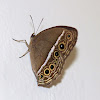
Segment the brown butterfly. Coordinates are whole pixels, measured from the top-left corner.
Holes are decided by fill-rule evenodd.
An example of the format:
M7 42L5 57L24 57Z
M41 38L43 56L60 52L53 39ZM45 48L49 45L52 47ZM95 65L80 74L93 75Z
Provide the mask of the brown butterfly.
M77 30L74 28L66 26L57 26L49 28L45 30L36 35L32 34L30 38L30 44L27 43L26 40L18 40L12 39L18 42L25 42L28 48L27 52L22 56L20 57L22 57L28 53L29 52L30 52L30 56L32 67L32 69L37 79L38 85L41 86L47 86L51 83L60 75L63 68L64 63L66 59L69 55L76 43L78 34Z

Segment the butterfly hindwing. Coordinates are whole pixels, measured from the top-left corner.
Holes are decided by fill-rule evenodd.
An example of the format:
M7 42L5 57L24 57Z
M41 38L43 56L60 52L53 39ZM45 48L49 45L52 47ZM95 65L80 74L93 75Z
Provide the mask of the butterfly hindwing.
M52 52L51 53L49 56L47 61L38 72L37 74L38 78L38 85L40 85L45 86L49 84L60 75L63 68L64 63L66 58L67 58L74 46L76 42L77 38L77 31L73 29L72 30L64 29L63 29L61 34L58 38L56 42L51 49Z

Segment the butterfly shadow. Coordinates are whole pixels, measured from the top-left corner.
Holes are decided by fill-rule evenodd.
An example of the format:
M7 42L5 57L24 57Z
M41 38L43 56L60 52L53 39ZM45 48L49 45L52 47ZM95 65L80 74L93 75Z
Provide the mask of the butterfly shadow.
M62 71L60 75L57 79L52 82L52 84L51 84L46 88L49 88L53 86L55 86L60 83L61 83L62 80L65 74L66 70L70 67L73 67L71 66L72 64L75 60L77 56L77 50L78 50L75 46L74 48L69 56L65 61L65 63L63 67Z

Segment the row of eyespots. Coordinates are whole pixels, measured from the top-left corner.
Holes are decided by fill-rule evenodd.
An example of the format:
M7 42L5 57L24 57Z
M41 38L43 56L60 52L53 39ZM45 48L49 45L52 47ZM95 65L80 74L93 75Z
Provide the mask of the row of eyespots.
M51 74L50 73L50 69L53 69L55 65L54 64L50 64L48 69L47 67L44 71L44 74L47 75ZM66 43L62 42L58 44L58 47L59 51L64 51L65 49L65 44ZM57 60L59 56L59 52L57 51L54 52L54 56ZM71 33L67 33L67 39L69 40L71 37Z
M55 67L55 64L50 64L48 69L47 67L44 71L44 75L49 75L51 70L52 71L53 71Z
M54 58L57 60L59 57L60 56L59 51L61 51L61 52L65 50L66 46L65 48L66 45L64 41L62 43L61 41L58 45L58 50L55 50L53 54Z
M51 64L50 63L49 68L44 69L44 75L48 76L49 74L50 76L50 71L53 71L55 67L55 64ZM40 77L41 80L43 78L43 74L41 74Z
M44 71L44 75L48 76L49 74L50 76L50 71L53 71L55 67L55 64L50 64L48 69L47 67ZM65 44L66 43L63 42L59 43L58 47L59 51L61 51L65 50ZM58 50L55 50L53 56L54 54L54 58L57 60L59 57L60 56Z
M44 75L48 76L50 74L50 70L51 71L55 68L55 64L50 64L48 69L47 67L44 71ZM65 44L66 43L62 42L58 44L58 47L59 51L64 51L65 49ZM57 60L59 56L60 56L58 51L56 51L54 52L54 56ZM71 33L67 33L67 39L70 40L71 38ZM43 74L42 75L41 73L40 78L43 78Z

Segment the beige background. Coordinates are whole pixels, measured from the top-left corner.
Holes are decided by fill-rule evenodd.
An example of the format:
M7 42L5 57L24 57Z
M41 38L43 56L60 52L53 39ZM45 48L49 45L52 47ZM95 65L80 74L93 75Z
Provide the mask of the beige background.
M100 0L0 0L0 100L59 100L63 99L64 100L100 100ZM77 45L76 46L69 57L66 61L63 72L61 76L55 83L51 88L48 88L38 87L36 81L35 77L31 69L29 54L24 57L21 59L17 58L20 56L27 50L27 47L23 44L12 41L12 38L19 39L26 39L29 44L30 37L33 31L31 20L29 16L30 15L32 15L35 25L36 30L42 18L44 18L44 20L38 32L50 27L57 25L65 25L72 26L78 29L79 34L78 39Z

